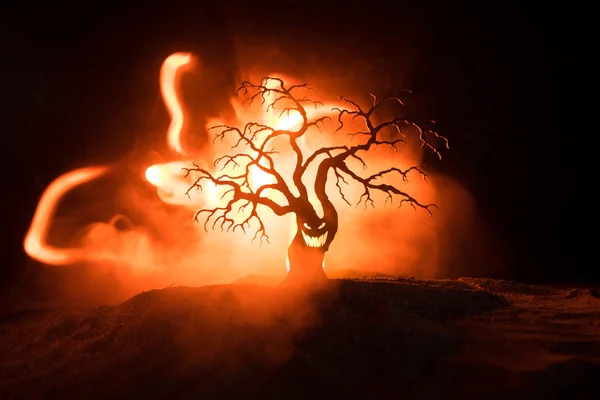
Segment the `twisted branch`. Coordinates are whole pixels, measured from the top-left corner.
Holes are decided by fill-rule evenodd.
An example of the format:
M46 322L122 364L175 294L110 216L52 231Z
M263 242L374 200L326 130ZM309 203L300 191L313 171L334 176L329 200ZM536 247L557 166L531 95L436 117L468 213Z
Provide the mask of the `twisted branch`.
M252 243L258 238L262 244L263 240L269 241L263 222L257 212L258 205L262 205L271 209L276 215L281 216L291 212L291 205L282 206L267 197L261 196L265 190L281 190L277 183L273 184L263 185L253 192L248 185L248 173L238 176L232 176L224 174L216 176L195 164L189 168L183 168L186 178L194 171L200 175L191 187L185 192L188 197L192 190L203 190L203 181L210 182L217 186L230 188L221 196L221 201L230 194L231 196L224 207L206 208L197 211L194 220L199 223L199 217L204 213L208 214L204 223L204 229L208 232L208 224L212 220L212 230L219 224L221 230L234 231L239 228L245 233L254 218L258 224L258 228L254 235ZM238 209L238 214L251 205L250 213L242 222L236 223L234 218L230 215L237 203Z
M434 204L423 204L405 192L391 185L385 184L376 184L372 181L392 173L396 173L402 176L403 181L408 182L408 174L412 171L416 172L426 179L428 175L417 165L404 170L397 168L391 168L364 178L349 169L346 163L347 159L353 158L359 161L366 170L366 163L358 153L362 151L366 152L379 146L389 146L397 153L397 145L406 143L403 128L411 127L416 129L422 147L424 146L433 151L436 156L441 159L441 154L435 145L429 142L429 137L433 136L442 142L446 148L449 148L447 139L430 129L426 129L423 124L399 118L394 119L377 124L373 122L373 117L376 112L384 103L393 102L403 105L404 104L398 95L394 95L380 98L372 95L373 103L369 109L363 109L358 103L343 97L339 97L340 101L347 104L351 108L333 108L337 113L338 126L336 132L344 128L344 116L354 122L361 119L365 125L361 131L348 133L351 139L358 138L366 139L363 143L352 146L347 145L326 147L317 150L307 158L301 169L302 175L309 165L322 155L330 157L320 162L323 167L318 169L321 176L317 175L317 183L320 187L318 192L324 192L324 187L329 169L333 169L336 177L336 185L344 202L349 203L342 191L340 184L342 172L363 186L364 192L360 197L357 205L364 201L365 206L374 204L371 194L372 189L387 193L386 203L392 200L392 194L401 197L399 206L405 203L410 204L416 211L417 207L425 210L432 216L431 209L438 207ZM387 140L381 139L381 133L390 128L401 137L393 140Z
M246 148L235 154L223 155L215 160L214 165L219 171L215 175L197 165L184 169L186 177L193 172L199 176L186 193L189 197L191 190L202 190L203 184L210 183L218 187L227 187L221 198L226 204L220 207L200 209L194 218L198 222L201 215L206 215L204 226L206 231L211 221L213 230L218 226L227 231L239 229L246 232L254 219L258 225L252 241L259 239L261 243L269 240L264 224L258 212L258 205L267 207L280 216L292 212L299 212L299 204L305 204L309 194L302 180L309 165L322 156L327 156L320 162L315 183L315 192L322 204L332 205L325 191L328 172L333 169L336 180L336 186L343 201L350 204L343 191L342 184L349 185L348 177L361 184L364 190L356 205L375 206L371 193L377 190L386 194L386 203L393 200L393 196L400 197L399 206L407 202L415 209L422 208L432 215L431 209L438 207L434 204L423 204L409 194L391 185L376 182L392 174L399 174L406 183L410 172L414 172L426 179L428 175L417 165L404 170L394 167L363 178L351 170L345 162L350 159L356 159L366 170L366 164L359 153L368 151L379 146L388 146L397 152L399 144L406 144L403 129L409 127L416 129L421 145L428 148L441 159L441 154L435 145L428 140L432 137L441 142L448 148L448 140L420 123L397 118L375 125L373 116L383 103L390 102L403 103L397 95L380 98L373 96L373 105L365 110L357 103L341 96L339 100L349 108L335 108L331 111L337 114L337 132L345 128L344 119L349 117L351 121L362 120L365 125L361 131L347 133L351 140L356 138L364 142L354 145L342 145L320 148L305 158L297 141L311 128L320 129L325 122L332 119L327 115L313 120L308 118L304 104L323 105L304 96L296 96L297 91L314 91L306 84L286 86L281 78L265 77L257 84L244 81L236 93L245 96L243 104L251 105L255 100L266 106L266 111L279 109L279 117L296 113L301 117L301 124L296 130L280 129L253 122L247 124L242 128L226 125L211 127L217 131L213 140L224 139L228 135L234 135L236 140L231 149ZM278 154L273 147L268 148L275 138L286 136L296 157L296 163L292 179L298 195L294 195L278 170L272 156ZM273 178L272 183L262 185L253 191L250 182L251 168L257 168ZM282 205L263 195L268 190L276 191L283 195L288 204ZM390 128L399 138L389 140L381 138L381 133ZM235 215L250 210L242 222L236 222ZM227 167L236 172L224 173Z
M202 190L203 183L210 182L217 186L230 187L223 196L233 195L225 206L211 209L203 209L197 212L195 219L198 220L200 215L206 213L205 230L212 219L212 229L218 225L223 229L230 230L241 229L244 233L253 218L258 222L259 227L254 238L268 239L263 222L257 212L257 205L267 206L277 215L283 215L292 212L297 199L277 169L272 156L277 153L274 148L268 148L276 137L287 136L291 147L296 156L296 166L302 166L303 155L297 141L302 136L311 128L319 129L330 118L326 116L312 120L308 119L305 104L313 104L315 108L322 104L304 96L300 97L295 94L301 90L315 92L308 84L302 84L287 86L280 78L264 77L258 85L245 80L238 89L236 94L245 96L243 104L250 106L255 101L260 101L262 105L266 105L266 112L278 109L280 117L296 112L302 119L300 127L296 130L284 130L253 122L247 124L242 128L226 125L220 125L209 128L216 131L213 141L225 139L227 135L234 135L236 140L231 149L246 147L237 154L227 154L216 159L214 165L221 175L215 176L195 164L189 168L184 168L187 177L192 172L200 175L186 193L188 197L191 190ZM275 182L259 186L254 192L250 183L250 171L254 167L271 176ZM292 178L300 197L307 197L307 190L302 181L302 177L297 168ZM287 205L281 205L261 194L269 189L282 194L287 201ZM236 206L242 211L251 206L249 217L240 223L235 223L232 213ZM234 171L241 171L236 174L222 172L229 167Z

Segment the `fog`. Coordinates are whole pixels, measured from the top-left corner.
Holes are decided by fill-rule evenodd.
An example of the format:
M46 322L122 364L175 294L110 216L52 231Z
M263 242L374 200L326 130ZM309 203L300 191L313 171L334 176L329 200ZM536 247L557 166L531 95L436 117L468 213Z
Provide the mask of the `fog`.
M171 286L196 286L229 283L251 275L265 276L263 282L276 283L285 277L287 247L295 229L292 215L277 217L265 208L260 211L268 231L270 243L251 242L252 232L222 232L219 228L204 230L204 220L194 221L195 212L208 202L206 191L196 193L188 203L165 201L165 196L145 179L144 172L149 165L192 160L202 165L210 165L216 157L227 153L230 143L188 139L195 146L184 156L170 152L165 143L151 144L157 148L151 151L136 148L124 159L107 167L107 172L100 177L75 186L57 200L56 209L49 217L45 241L56 253L66 255L59 261L37 267L32 280L39 301L94 304L120 302L142 291ZM479 254L488 255L488 239L479 223L476 208L469 193L452 179L424 166L428 179L417 173L409 174L408 183L399 178L387 182L401 188L424 204L436 203L432 216L425 210L404 204L398 209L398 200L387 205L385 195L373 195L374 207L363 203L356 205L362 192L360 185L351 183L343 188L351 207L341 197L331 175L327 192L337 207L340 218L340 229L326 257L325 270L329 276L340 276L349 270L431 278L458 275L466 263L480 262L467 258L474 252L464 246L479 246ZM239 49L240 65L236 75L239 81L248 80L255 82L268 75L284 76L287 83L308 82L316 91L315 98L327 104L336 104L337 96L342 95L367 106L372 100L367 93L359 93L369 82L346 81L352 74L300 69L273 49L263 54L275 62L268 65L255 49ZM406 144L396 152L389 148L378 148L363 157L368 167L364 172L360 164L348 164L356 171L366 176L393 166L404 169L421 164L428 149L422 146L417 134L407 130ZM232 95L231 108L213 116L207 116L205 130L190 132L191 121L182 132L182 142L194 135L209 137L208 127L221 123L234 125L251 121L257 112L245 110ZM316 131L305 138L304 146L311 150L349 139L341 133L333 134L337 125L334 117L320 132ZM182 101L187 119L202 114L201 105L187 103L184 97ZM179 171L172 178L181 180L171 196L182 196L193 181L184 181ZM291 175L286 149L282 148L280 159L285 178ZM403 109L391 107L382 110L379 119L391 118ZM194 75L202 77L202 61L196 59ZM186 85L199 85L201 81L181 80ZM168 129L156 127L157 132Z

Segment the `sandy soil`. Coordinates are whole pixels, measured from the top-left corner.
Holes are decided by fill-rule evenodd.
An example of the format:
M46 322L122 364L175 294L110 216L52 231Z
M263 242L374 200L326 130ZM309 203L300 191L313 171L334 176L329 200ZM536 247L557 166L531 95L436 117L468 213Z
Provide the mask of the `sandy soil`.
M166 398L170 399L273 398L297 399L312 398L443 399L489 398L494 399L593 399L600 377L600 293L592 289L558 289L523 285L512 282L471 278L429 281L391 277L366 277L331 281L325 292L301 294L284 291L280 287L242 283L197 288L175 287L142 293L120 305L81 311L18 310L0 315L0 398Z

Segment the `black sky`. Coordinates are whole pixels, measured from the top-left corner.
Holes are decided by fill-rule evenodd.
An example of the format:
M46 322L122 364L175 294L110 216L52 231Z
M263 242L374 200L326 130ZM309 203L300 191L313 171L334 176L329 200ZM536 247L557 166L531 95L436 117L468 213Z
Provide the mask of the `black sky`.
M565 165L565 152L555 115L557 46L552 35L552 19L535 9L515 2L380 2L348 1L342 4L310 1L295 2L282 6L266 1L239 3L229 0L218 2L121 3L89 3L79 9L54 5L44 10L29 6L10 6L0 14L5 102L2 141L6 165L10 166L9 193L4 209L8 217L3 227L9 260L4 273L8 280L26 259L19 247L44 185L71 168L96 163L110 162L125 156L149 128L169 121L160 103L156 75L163 58L175 51L190 51L200 56L213 79L193 95L203 99L207 116L223 107L236 82L238 64L233 45L264 43L283 52L301 73L321 68L339 71L339 75L356 81L356 90L381 91L410 87L415 94L415 112L438 121L438 129L451 139L452 149L436 167L451 175L473 193L483 219L511 255L512 262L495 277L534 281L598 281L599 275L578 268L574 248L566 242L573 225L566 218L569 201L556 200L556 183L560 182L563 193L575 193L574 170ZM464 269L465 274L476 271L476 265Z

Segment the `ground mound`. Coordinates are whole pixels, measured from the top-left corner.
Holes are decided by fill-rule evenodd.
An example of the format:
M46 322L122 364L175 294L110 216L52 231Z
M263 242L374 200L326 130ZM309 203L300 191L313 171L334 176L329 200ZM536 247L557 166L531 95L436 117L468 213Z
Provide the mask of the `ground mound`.
M600 372L594 360L589 358L562 358L532 371L518 371L506 365L493 365L485 356L494 339L485 343L481 329L495 329L516 306L533 313L527 300L539 305L543 296L551 301L582 304L600 300L584 292L539 288L502 281L470 279L429 281L385 276L332 280L326 291L301 294L285 291L281 287L239 284L195 288L175 287L142 293L118 306L101 308L79 313L57 313L26 310L4 315L0 322L0 393L2 398L191 398L281 398L336 397L367 398L380 397L427 398L435 396L468 398L483 393L491 395L516 390L535 394L529 383L549 374L553 377L560 371ZM582 349L572 343L563 349L564 354L574 354ZM480 384L473 389L467 378L470 374ZM519 328L519 320L506 320ZM487 371L478 378L474 371Z

